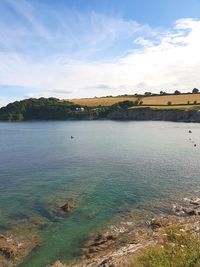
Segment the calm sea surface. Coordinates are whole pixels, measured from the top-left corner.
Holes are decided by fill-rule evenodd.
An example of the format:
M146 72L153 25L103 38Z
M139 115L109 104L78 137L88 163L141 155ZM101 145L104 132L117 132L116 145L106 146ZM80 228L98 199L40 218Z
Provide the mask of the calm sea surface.
M163 122L124 122L102 121L78 121L76 122L33 122L11 123L0 123L0 230L3 232L20 226L22 222L26 224L25 231L28 224L35 222L43 222L43 227L38 230L42 236L41 246L34 250L24 261L23 267L43 267L56 259L67 260L72 258L79 254L81 244L91 231L102 227L121 214L134 207L141 208L147 203L166 200L170 198L175 199L180 195L186 195L192 192L198 195L200 190L200 124L194 124ZM60 218L54 215L54 210L60 203L64 204L70 198L77 200L77 206L73 213ZM187 133L192 129L192 134ZM193 142L197 143L196 148ZM72 134L75 138L71 139Z

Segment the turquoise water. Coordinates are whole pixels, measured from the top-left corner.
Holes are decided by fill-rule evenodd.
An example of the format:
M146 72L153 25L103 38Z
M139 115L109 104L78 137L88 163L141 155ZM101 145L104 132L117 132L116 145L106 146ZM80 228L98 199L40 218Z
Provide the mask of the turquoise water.
M79 122L34 122L12 123L0 123L0 228L1 232L16 228L22 222L31 223L35 220L46 222L44 227L38 227L43 241L24 261L23 267L43 267L57 259L66 260L72 259L79 254L81 245L90 232L100 228L130 209L144 207L146 203L160 201L171 198L176 199L179 194L199 193L200 187L200 124L194 124L163 122L124 122L102 121L83 121ZM60 218L53 212L59 204L63 204L70 198L76 198L78 203L73 213ZM196 149L189 139L190 137L197 145ZM187 133L190 128L193 134ZM72 134L75 139L69 139Z

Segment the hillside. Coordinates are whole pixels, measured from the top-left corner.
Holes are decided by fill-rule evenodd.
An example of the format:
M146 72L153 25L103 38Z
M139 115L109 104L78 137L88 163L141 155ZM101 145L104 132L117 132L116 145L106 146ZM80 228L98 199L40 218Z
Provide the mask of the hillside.
M93 107L102 106L110 106L119 102L126 101L126 100L131 101L136 101L138 98L134 96L122 96L120 97L102 97L90 98L72 99L71 101L76 104L83 106Z
M195 100L198 103L200 103L200 94L194 94L190 93L190 94L170 95L149 96L146 96L140 97L140 100L143 101L143 104L148 105L167 105L169 101L173 104L188 104L188 100L190 104L193 104ZM131 101L135 101L139 98L136 96L122 96L118 97L106 97L92 98L72 99L71 101L76 104L83 106L93 107L102 106L110 106L116 103L127 100Z
M65 119L76 115L76 108L79 108L80 106L71 102L67 101L60 100L55 98L41 98L37 99L31 98L32 99L21 100L23 101L18 101L8 104L7 106L0 109L0 120L7 121L12 121L35 120L48 120Z
M11 103L0 109L0 121L17 121L40 120L84 120L104 119L125 120L159 120L182 121L199 121L200 99L200 94L183 94L181 95L149 96L145 96L138 98L131 96L109 97L101 98L85 99L73 100L74 102L52 98L42 98L36 99L32 98Z

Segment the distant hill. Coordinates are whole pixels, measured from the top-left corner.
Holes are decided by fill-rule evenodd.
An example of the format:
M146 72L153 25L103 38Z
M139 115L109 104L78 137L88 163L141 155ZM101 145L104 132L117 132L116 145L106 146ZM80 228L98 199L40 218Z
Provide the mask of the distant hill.
M115 114L116 111L124 116L126 110L133 109L142 110L146 108L161 110L165 109L188 110L200 110L200 93L191 93L189 94L173 94L163 95L127 96L129 95L114 97L111 96L107 97L96 98L74 99L70 101L66 100L60 100L56 98L41 98L37 99L33 98L28 99L11 103L0 109L0 121L48 120L89 119L104 119L109 118L110 114Z
M11 121L34 120L50 120L65 119L71 117L76 116L76 109L80 107L80 105L72 103L72 102L61 100L54 98L42 98L36 99L32 98L27 100L17 101L12 103L7 105L7 106L0 109L0 120Z

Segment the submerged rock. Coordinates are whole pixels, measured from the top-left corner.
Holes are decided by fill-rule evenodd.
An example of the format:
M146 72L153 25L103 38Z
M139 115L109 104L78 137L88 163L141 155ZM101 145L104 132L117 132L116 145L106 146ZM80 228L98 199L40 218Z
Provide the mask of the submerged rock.
M87 255L95 253L103 250L107 248L110 244L116 240L117 236L113 234L99 234L94 238L90 239L86 242L84 247L83 250Z
M54 264L49 267L67 267L67 265L65 265L58 260L57 261L53 263Z
M6 258L10 259L14 259L16 257L17 253L17 248L18 248L16 244L15 244L11 238L8 238L3 235L1 235L0 238L0 251Z
M73 201L67 201L67 203L66 203L62 206L61 207L62 210L67 213L71 212L75 207L75 205Z

